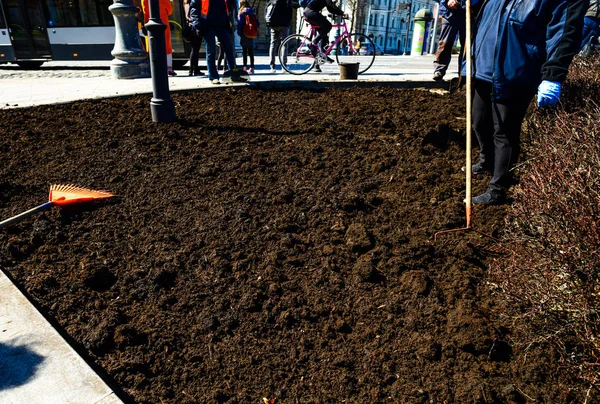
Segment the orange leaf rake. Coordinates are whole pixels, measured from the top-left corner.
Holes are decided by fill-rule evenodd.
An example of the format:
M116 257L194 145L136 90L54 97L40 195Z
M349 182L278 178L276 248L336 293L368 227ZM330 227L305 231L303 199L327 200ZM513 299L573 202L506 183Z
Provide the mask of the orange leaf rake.
M1 229L13 223L21 220L34 214L50 208L55 205L60 206L89 201L100 199L105 199L114 196L112 193L105 191L99 191L78 187L74 185L66 185L54 184L50 186L49 201L43 204L10 218L0 222L0 229Z

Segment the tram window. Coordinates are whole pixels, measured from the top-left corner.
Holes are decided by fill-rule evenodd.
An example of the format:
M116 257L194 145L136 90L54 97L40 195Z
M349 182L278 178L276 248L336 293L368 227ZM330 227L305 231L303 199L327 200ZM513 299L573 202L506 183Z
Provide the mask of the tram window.
M82 24L86 26L107 25L113 25L114 21L113 17L108 8L109 6L113 4L112 0L80 0L80 5Z
M109 6L113 4L112 0L47 0L48 14L50 18L49 26L64 27L91 26L109 26L114 25L114 20L112 15L108 9Z
M66 27L70 27L79 26L77 18L78 11L77 7L76 0L48 0L47 2L48 14L50 18L49 26Z

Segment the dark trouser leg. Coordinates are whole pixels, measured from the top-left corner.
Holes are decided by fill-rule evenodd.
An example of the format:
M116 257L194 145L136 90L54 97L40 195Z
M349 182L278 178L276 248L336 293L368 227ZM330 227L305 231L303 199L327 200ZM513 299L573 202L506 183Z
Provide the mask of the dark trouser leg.
M484 168L492 169L494 160L495 153L493 140L494 126L493 120L491 114L491 84L474 79L474 91L472 103L472 113L473 129L479 145L480 152L479 157L479 161Z
M243 64L243 68L246 68L247 66L248 52L248 48L244 47L242 48Z
M520 96L501 100L493 100L491 93L491 84L475 80L475 92L473 100L472 118L475 132L480 145L480 161L489 167L493 160L493 175L488 188L503 194L510 185L510 171L518 159L520 148L520 141L521 125L534 93L527 92Z
M510 176L509 172L516 163L520 152L520 142L521 126L527 110L534 94L530 94L499 101L492 103L492 114L494 125L494 133L493 137L495 152L494 168L492 180L490 182L490 188L495 190L502 191L506 190L510 184Z
M220 42L223 53L224 51L224 56L227 63L228 69L232 70L236 68L235 55L234 51L234 47L230 31L226 28L218 28L217 31L217 36Z
M442 26L440 34L438 48L434 62L434 72L438 72L444 76L451 60L453 45L457 35L459 32L460 24L456 22L451 22L444 17L442 20ZM464 35L463 38L463 42L461 42L464 50Z
M253 70L254 68L254 52L253 48L248 48L248 53L250 60L250 66Z
M305 16L309 22L313 25L319 26L318 33L312 40L312 44L318 44L323 40L325 45L327 44L328 34L332 27L332 25L327 18L323 15L312 10L308 9L305 12Z
M195 74L198 70L199 58L199 53L201 45L202 39L194 34L191 41L191 47L189 63L190 67L189 68L189 74Z

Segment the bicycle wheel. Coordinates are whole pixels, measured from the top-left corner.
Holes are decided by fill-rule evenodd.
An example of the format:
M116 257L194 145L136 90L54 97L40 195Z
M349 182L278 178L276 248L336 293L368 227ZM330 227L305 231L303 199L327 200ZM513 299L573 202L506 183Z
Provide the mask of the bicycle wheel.
M278 51L280 64L286 71L292 74L299 75L304 74L311 70L316 59L311 54L308 45L310 42L304 35L298 34L293 34L284 39L280 46Z
M359 63L359 74L366 72L372 65L375 59L375 47L373 41L368 37L363 34L357 33L348 34L352 42L352 46L346 42L349 40L345 37L338 46L336 52L336 59L337 63ZM360 49L356 47L360 45Z

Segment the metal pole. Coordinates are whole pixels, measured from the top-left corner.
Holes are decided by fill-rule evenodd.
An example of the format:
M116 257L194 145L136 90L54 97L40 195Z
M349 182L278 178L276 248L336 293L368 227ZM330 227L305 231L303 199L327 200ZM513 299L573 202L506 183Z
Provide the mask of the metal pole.
M371 6L372 0L370 0L369 3L368 15L366 31L365 35L368 37L369 35L369 29L371 17Z
M409 46L408 50L410 47L408 43L409 41L410 26L411 22L412 6L412 0L411 0L410 5L410 7L408 13L408 19L406 31L406 37L404 53L406 56L407 50L407 46Z
M160 11L159 0L149 0L149 6L150 10L148 23L145 26L149 34L150 64L153 89L153 97L150 103L152 118L154 122L164 123L176 120L174 101L170 97L167 70L165 33L166 27L160 19Z
M429 52L431 54L435 53L435 49L437 32L438 23L439 15L439 3L436 7L435 17L434 18L433 31L431 39L430 47Z

